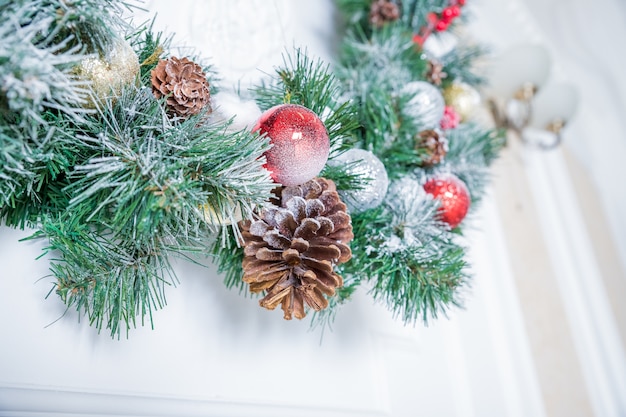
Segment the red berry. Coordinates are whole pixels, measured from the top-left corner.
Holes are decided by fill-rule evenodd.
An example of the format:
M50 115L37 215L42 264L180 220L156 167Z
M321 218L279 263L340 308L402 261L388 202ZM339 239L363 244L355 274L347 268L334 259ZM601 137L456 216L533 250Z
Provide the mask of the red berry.
M417 34L414 34L412 39L414 43L419 45L420 47L423 46L424 41L425 41L424 37L421 36Z
M436 24L435 29L440 32L443 31L444 31L448 28L449 22L443 21L445 20L441 20Z
M446 7L445 10L444 8L441 15L442 19L449 21L453 18L455 17L453 9L454 6L450 7Z
M467 0L457 0L458 4L462 6L465 5L466 1Z
M439 20L438 16L435 13L431 12L427 14L427 19L429 23L429 24L436 25Z
M454 5L449 8L451 11L454 18L459 17L461 13L461 9L458 5Z

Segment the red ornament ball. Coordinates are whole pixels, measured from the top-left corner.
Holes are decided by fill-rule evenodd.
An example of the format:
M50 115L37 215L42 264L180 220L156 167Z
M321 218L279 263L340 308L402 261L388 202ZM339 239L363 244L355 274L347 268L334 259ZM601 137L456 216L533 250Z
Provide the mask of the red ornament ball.
M440 201L441 205L439 212L440 219L446 223L452 228L457 227L465 217L468 211L471 202L469 192L465 184L457 177L451 174L446 174L428 180L423 187L425 191Z
M302 184L317 176L325 165L328 158L330 147L329 137L326 128L321 120L314 112L303 106L294 104L283 104L271 108L262 114L253 129L270 138L271 147L265 154L267 161L264 167L269 170L274 181L285 186L292 186Z

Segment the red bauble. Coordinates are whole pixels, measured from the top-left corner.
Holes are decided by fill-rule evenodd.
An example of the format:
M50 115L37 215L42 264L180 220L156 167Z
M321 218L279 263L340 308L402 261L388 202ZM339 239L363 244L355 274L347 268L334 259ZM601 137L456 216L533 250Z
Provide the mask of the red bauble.
M440 201L441 205L439 212L440 219L446 223L452 228L458 226L465 217L468 211L471 202L469 192L465 184L457 177L451 174L446 174L431 179L426 182L423 187L425 191Z
M329 155L330 143L327 131L323 123L315 113L305 107L294 104L283 104L271 108L261 115L253 130L265 135L270 138L270 142L273 146L265 153L267 161L264 167L269 170L274 181L285 186L291 186L303 184L318 175L323 168Z

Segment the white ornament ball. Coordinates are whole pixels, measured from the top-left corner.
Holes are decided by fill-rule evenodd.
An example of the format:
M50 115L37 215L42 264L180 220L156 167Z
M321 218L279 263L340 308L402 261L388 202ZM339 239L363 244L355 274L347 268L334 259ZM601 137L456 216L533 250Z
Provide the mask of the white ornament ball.
M405 115L419 121L422 130L433 129L438 127L443 117L445 108L445 102L440 90L428 82L420 81L416 81L406 84L400 91L400 95L410 97L401 110Z
M215 106L210 116L215 123L223 123L232 120L231 124L227 128L227 132L237 132L243 130L250 130L259 118L262 113L258 106L254 100L243 100L235 91L225 90L221 90L220 92L212 96L212 105Z
M341 191L339 193L351 212L358 213L379 206L383 201L386 195L389 182L386 170L384 164L371 152L360 149L350 149L328 163L333 166L348 166L346 170L347 174L358 175L369 180L363 184L363 188L357 190Z

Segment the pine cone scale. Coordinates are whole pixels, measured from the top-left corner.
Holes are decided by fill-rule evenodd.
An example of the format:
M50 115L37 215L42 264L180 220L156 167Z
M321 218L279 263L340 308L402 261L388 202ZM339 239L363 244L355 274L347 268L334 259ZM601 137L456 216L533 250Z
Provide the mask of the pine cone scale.
M310 248L310 244L307 240L300 238L297 237L293 239L291 246L292 249L296 249L298 252L302 253L307 252Z
M324 272L331 273L333 270L333 266L331 262L327 260L323 260L321 261L317 259L302 257L303 263L310 268L315 270L319 270Z
M304 301L312 308L317 311L320 311L328 306L328 301L322 294L322 293L314 289L310 291L303 291L302 294Z
M255 255L256 259L264 261L277 261L281 259L282 259L282 255L280 251L272 250L266 247L265 247L258 250Z
M335 245L331 245L329 246L318 246L310 247L309 250L303 253L303 257L315 259L324 259L333 260L335 263L341 255L340 249Z
M263 240L272 247L280 249L286 249L290 248L291 244L291 240L287 237L282 235L278 230L270 230L263 236Z

